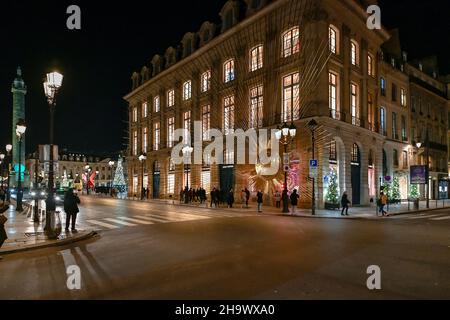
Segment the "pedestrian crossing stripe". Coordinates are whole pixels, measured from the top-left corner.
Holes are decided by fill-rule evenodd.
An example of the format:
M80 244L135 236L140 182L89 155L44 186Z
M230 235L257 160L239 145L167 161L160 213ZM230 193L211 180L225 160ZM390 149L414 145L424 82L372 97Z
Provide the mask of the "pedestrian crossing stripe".
M142 219L136 219L133 217L134 218L124 217L119 217L119 219L120 219L132 222L133 223L148 225L154 224L153 222L141 220Z
M428 219L437 217L441 217L443 215L438 214L440 215L430 215L426 216L428 215L417 217L418 216L414 217L406 218L409 220Z
M450 220L450 216L446 216L444 217L434 218L430 220L437 221Z
M90 224L96 225L110 229L115 229L119 228L118 226L110 224L95 220L87 220L86 222Z
M158 213L154 213L150 214L146 214L150 216L155 216L155 215L164 219L168 218L171 219L178 221L181 219L182 220L188 221L189 220L194 220L207 219L211 217L207 216L206 216L198 214L194 215L185 213L170 213L170 216Z
M133 227L138 225L136 224L134 224L122 221L117 219L110 218L106 218L103 220L106 220L110 222L116 223L121 225Z
M151 215L144 215L146 216L148 220L153 221L157 223L162 223L175 222L180 221L180 219L176 219L172 217L173 218L168 218Z

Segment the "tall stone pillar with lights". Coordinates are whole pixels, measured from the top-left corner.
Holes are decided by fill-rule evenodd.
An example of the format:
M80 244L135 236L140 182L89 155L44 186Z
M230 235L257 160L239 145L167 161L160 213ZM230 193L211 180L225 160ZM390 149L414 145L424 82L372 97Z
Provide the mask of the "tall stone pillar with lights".
M19 141L18 137L16 133L16 125L20 119L25 119L25 96L27 92L27 88L24 81L22 77L22 72L20 66L17 69L17 74L15 79L13 82L11 91L13 95L13 102L12 125L12 143L13 147L12 154L12 170L16 172L18 171L19 159L19 153L22 167L20 172L25 173L25 137L22 138L21 150L19 150ZM12 183L17 186L18 178L15 174Z

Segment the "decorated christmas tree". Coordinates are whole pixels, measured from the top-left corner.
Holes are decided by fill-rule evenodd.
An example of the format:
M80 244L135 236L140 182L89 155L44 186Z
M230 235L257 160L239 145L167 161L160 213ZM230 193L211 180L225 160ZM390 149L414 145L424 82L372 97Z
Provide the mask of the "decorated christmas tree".
M410 194L410 198L415 199L419 199L420 197L420 195L418 185L414 184L411 185Z
M127 185L124 177L123 164L123 159L121 158L119 158L117 166L114 177L113 183L113 187L117 189L120 193L122 193L126 192L127 188Z
M326 202L332 204L338 204L339 202L339 192L338 188L337 175L335 170L331 170L329 177L329 182L328 189L326 197Z
M401 196L400 189L399 181L398 177L394 177L393 181L392 186L391 194L390 194L389 198L393 200L401 200Z

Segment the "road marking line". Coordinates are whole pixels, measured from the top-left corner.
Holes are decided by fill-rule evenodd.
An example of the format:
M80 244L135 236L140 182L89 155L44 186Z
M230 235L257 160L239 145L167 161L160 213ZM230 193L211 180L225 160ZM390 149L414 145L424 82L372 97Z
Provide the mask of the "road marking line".
M134 216L137 218L147 220L160 222L164 222L179 221L175 218L173 218L163 219L158 217L150 216L151 215L147 216L140 215L138 216Z
M134 224L133 224L126 222L116 219L110 218L107 218L103 219L114 223L115 223L126 226L128 226L133 227L138 225Z
M110 229L116 229L120 227L114 225L102 222L95 220L86 220L87 223L104 227Z
M443 215L428 215L430 216L425 215L425 216L416 217L408 218L408 220L424 219L428 219L436 217L439 217Z
M145 215L152 216L158 216L157 218L162 217L160 218L167 219L174 221L185 221L192 220L209 219L209 217L205 216L189 214L185 213L171 213L163 214L157 213L153 213L151 214L147 214Z
M126 220L132 222L140 224L149 225L154 224L153 222L141 220L139 219L130 218L126 217L117 217L120 219Z
M430 220L437 221L450 220L450 216L444 216L446 217L434 218Z

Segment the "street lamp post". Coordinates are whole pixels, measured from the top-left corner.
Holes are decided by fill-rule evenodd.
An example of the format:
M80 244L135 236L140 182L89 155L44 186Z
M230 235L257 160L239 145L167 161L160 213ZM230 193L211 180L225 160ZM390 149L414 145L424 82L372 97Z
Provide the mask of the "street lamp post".
M285 122L282 127L278 127L275 136L277 140L283 144L284 148L283 160L284 178L283 202L283 206L282 213L289 213L288 193L287 178L287 174L290 168L289 161L290 160L285 158L288 157L288 146L294 139L296 135L297 131L296 127L293 122L290 127Z
M426 171L427 175L426 180L426 208L429 209L430 207L430 197L429 186L430 188L429 182L430 168L429 164L430 162L429 141L429 137L428 130L426 131L425 144L425 149L426 167ZM418 138L418 143L417 141L416 145L419 150L423 145Z
M11 169L10 171L11 157L11 152L13 147L11 144L7 144L6 147L8 161L7 162L7 174L8 172L7 185L6 200L9 204L10 198L10 175Z
M23 197L22 180L21 176L22 174L22 156L21 158L22 150L22 140L24 135L26 131L26 124L24 120L20 119L16 126L16 133L18 137L19 147L19 153L18 174L18 183L17 202L16 211L21 212L23 211L22 201Z
M54 196L54 156L53 152L54 136L54 115L56 104L56 99L58 92L62 85L63 75L57 72L47 73L45 80L43 84L45 93L49 107L50 122L49 131L50 156L49 167L48 192L48 196L46 200L46 223L45 230L49 238L55 238L60 235L55 235L51 229L52 223L52 219L56 210L56 204Z
M90 173L92 170L89 165L86 165L85 167L86 183L86 194L89 195L89 189L90 177Z
M141 184L142 182L141 189L141 200L144 200L145 197L144 192L144 164L147 159L147 156L145 154L141 154L138 158L141 163L141 174L142 172L141 179Z
M3 190L4 184L4 173L5 161L4 161L6 156L4 155L6 154L0 154L1 173L1 187Z
M313 118L308 124L308 126L311 132L312 144L312 160L315 160L315 131L318 125L316 121ZM311 177L312 187L312 202L311 207L312 211L312 215L315 215L316 211L316 207L315 188L315 177Z
M185 160L184 161L185 170L186 176L186 184L184 197L185 201L185 205L189 203L188 191L189 193L189 166L191 159L191 155L193 151L193 147L192 147L188 144L187 144L182 148L182 152Z
M110 195L113 196L113 171L115 163L114 161L111 161L107 164L109 164L110 170Z

